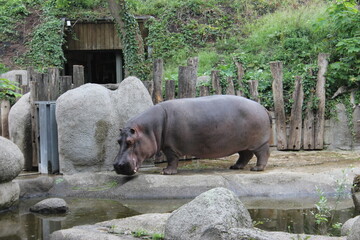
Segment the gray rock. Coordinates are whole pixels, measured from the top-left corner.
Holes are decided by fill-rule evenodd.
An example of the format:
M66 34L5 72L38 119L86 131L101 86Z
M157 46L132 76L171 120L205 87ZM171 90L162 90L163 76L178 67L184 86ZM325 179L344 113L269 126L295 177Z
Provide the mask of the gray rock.
M248 228L252 227L252 221L248 211L234 193L227 189L223 188L215 188L200 195L190 202L172 213L167 222L165 229L165 235L166 239L172 239L174 240L179 239L183 240L190 239L201 239L202 235L206 235L215 227L223 227L223 230L226 231L232 228Z
M117 90L113 91L109 90L102 86L95 84L86 84L75 89L68 91L57 99L56 118L58 126L59 154L60 166L61 172L68 174L79 172L113 170L112 164L118 151L117 139L119 135L119 129L123 127L127 120L145 110L153 105L150 95L140 80L134 77L129 77L122 81Z
M8 182L12 180L18 176L18 174L22 171L24 164L24 157L18 146L6 138L0 137L0 183Z
M125 238L123 238L118 236L112 235L105 233L99 232L92 229L82 229L70 228L72 229L68 229L57 231L51 234L50 237L51 240L103 240L121 240Z
M10 208L12 206L18 201L19 197L20 189L18 183L12 182L9 182L5 183L1 183L0 186L0 211L3 210Z
M0 73L0 78L5 78L14 82L16 82L16 75L21 75L22 77L22 85L26 85L28 84L27 79L27 70L12 70L5 73L1 74Z
M77 226L70 229L62 230L54 232L51 236L51 240L73 240L83 239L90 240L105 239L114 240L139 239L132 236L132 232L143 231L150 235L157 233L158 234L163 234L165 227L165 223L168 218L170 214L164 213L166 214L145 214L126 218L122 219L116 219L108 221L98 223L94 225L89 225Z
M360 218L358 217L354 222L352 226L349 234L347 238L347 240L360 240Z
M159 213L151 213L149 214L144 214L126 218L122 219L116 219L95 224L98 226L110 228L115 232L119 232L121 233L128 232L134 232L142 230L149 234L154 234L158 233L163 235L165 231L165 225L171 213L157 214Z
M356 217L350 219L345 222L342 226L341 231L341 235L344 236L348 235L350 232L355 221L360 218L360 216L356 216Z
M346 113L346 108L344 104L337 104L335 110L337 114L337 118L332 118L330 121L330 131L326 131L324 138L325 144L329 144L328 149L349 150L351 150L352 142L352 135L349 129L348 124L348 119Z
M68 211L68 207L66 201L60 198L48 198L50 199L46 199L39 202L30 208L31 213L32 212L35 212L43 214L50 214L61 213L65 213Z
M23 198L27 198L42 197L48 195L49 190L53 187L54 183L54 178L50 176L38 176L40 177L28 178L18 178L13 181L17 182L19 185L21 190L20 193L20 197Z
M9 114L9 130L10 138L20 149L24 156L25 163L30 163L24 168L31 170L32 164L32 151L31 128L31 112L30 97L30 93L27 93L20 98L12 107Z
M353 112L353 123L355 136L354 137L353 146L353 150L360 150L360 104L358 105L357 105Z

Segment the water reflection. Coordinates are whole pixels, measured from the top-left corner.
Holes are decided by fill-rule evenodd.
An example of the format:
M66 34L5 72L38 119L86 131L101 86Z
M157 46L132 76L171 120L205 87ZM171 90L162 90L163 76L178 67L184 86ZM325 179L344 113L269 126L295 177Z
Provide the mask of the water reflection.
M130 200L122 201L98 199L86 199L66 198L69 208L69 214L45 216L29 212L29 207L43 199L36 199L22 200L17 208L10 211L0 213L0 240L37 240L42 239L47 240L52 232L61 229L69 228L77 225L92 224L99 222L118 218L122 218L145 213L158 213L171 212L191 200ZM316 234L315 221L313 214L311 213L314 202L308 202L302 201L298 204L295 200L283 201L285 200L263 199L246 198L241 199L249 211L254 221L261 224L257 225L258 228L271 231L282 231L294 233L301 233ZM347 201L340 204L343 208L335 213L334 222L338 222L343 223L354 215L354 210L351 202Z
M65 199L68 204L70 210L67 214L57 215L42 215L29 212L29 207L43 199L38 199L22 200L17 208L10 211L0 213L0 240L26 240L40 240L38 239L48 240L51 233L57 230L69 228L77 225L92 224L102 221L118 218L122 218L130 216L138 215L139 213L122 205L119 201L112 200L90 199Z

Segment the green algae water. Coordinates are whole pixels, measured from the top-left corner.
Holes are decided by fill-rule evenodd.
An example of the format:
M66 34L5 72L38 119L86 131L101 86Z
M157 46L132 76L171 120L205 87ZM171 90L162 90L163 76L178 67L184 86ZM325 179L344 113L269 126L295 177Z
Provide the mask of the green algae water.
M60 215L41 215L29 212L29 208L43 198L34 198L20 201L17 207L5 212L0 212L0 240L16 240L20 239L37 240L46 240L50 239L50 234L57 230L70 228L79 225L92 224L103 221L119 218L123 218L146 213L160 213L171 212L191 200L190 199L174 200L124 200L120 201L105 199L65 198L69 208L69 213ZM270 231L281 231L295 233L300 233L317 234L315 220L312 212L314 209L309 207L313 206L312 199L308 200L284 200L264 198L241 198L242 201L249 210L251 216L257 228ZM346 201L339 204L343 207L335 213L334 221L342 223L355 215L350 201Z

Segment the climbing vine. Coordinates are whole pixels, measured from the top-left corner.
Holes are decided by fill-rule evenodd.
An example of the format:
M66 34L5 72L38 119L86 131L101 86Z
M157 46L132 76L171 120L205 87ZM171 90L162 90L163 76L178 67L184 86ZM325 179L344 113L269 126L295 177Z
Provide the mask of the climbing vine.
M127 67L128 75L132 75L136 76L142 80L147 80L148 76L148 70L146 66L144 54L140 50L139 48L144 46L139 46L139 45L136 39L137 35L140 35L139 30L138 24L134 16L130 13L125 4L125 10L123 16L124 25L125 31L125 36L122 35L123 45L123 49L125 64Z

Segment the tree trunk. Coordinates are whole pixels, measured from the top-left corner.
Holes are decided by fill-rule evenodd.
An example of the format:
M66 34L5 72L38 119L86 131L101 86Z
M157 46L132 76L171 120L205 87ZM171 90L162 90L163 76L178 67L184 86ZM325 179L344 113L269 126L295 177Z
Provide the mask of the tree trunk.
M319 68L317 78L316 92L316 96L318 100L318 108L315 117L315 149L319 150L323 149L324 142L324 138L325 116L325 80L326 82L325 76L326 70L327 72L328 60L329 54L321 53L318 56L318 64Z
M294 99L293 105L291 110L290 125L290 130L289 137L288 148L292 150L300 150L301 146L302 126L302 109L304 93L301 78L302 77L296 76L295 83L295 89L293 95L293 101Z
M270 62L270 66L273 78L273 82L272 85L274 102L275 112L276 127L277 137L277 149L280 150L286 150L287 148L286 122L285 111L284 111L283 88L283 81L282 62L276 61L278 62Z

